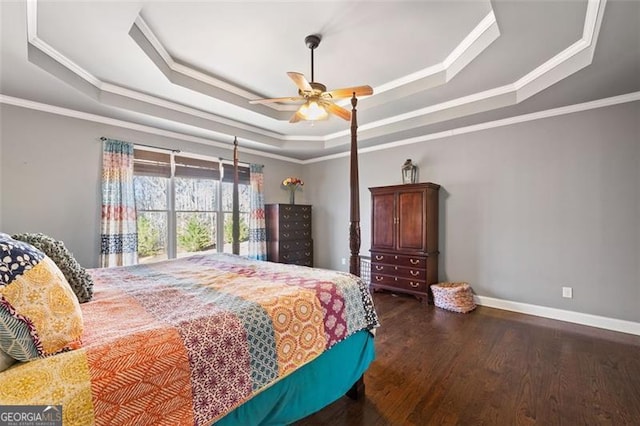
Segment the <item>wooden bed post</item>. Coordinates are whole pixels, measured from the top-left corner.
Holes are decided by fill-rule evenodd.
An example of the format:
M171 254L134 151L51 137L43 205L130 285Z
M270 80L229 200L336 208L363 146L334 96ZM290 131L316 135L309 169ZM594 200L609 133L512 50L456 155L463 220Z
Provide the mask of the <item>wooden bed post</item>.
M357 109L356 111L357 99L354 92L351 101L352 106L351 127L351 141L350 164L350 218L349 241L351 255L350 258L350 267L349 272L360 277L360 258L359 253L361 244L360 225L359 192L359 181L357 143Z
M238 256L240 252L239 245L239 206L238 183L239 179L238 174L238 144L237 137L234 137L234 146L233 159L234 173L233 182L232 205L232 253Z
M359 253L361 244L360 223L359 194L359 177L358 164L357 141L357 99L354 92L351 101L352 108L351 123L351 140L350 163L350 218L349 241L351 255L349 272L360 277L360 258ZM365 386L363 377L362 375L349 390L346 395L352 399L357 400L363 397L365 393Z

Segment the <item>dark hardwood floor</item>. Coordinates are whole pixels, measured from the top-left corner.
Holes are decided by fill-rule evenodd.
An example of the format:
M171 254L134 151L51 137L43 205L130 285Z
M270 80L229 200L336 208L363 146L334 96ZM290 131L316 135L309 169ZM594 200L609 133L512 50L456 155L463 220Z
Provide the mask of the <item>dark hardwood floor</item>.
M640 336L620 333L484 307L480 307L468 314L453 313L431 306L424 306L412 297L396 296L389 293L375 293L374 297L381 324L376 336L376 359L365 375L366 395L357 402L344 397L316 414L296 423L297 426L320 425L614 425L640 425Z

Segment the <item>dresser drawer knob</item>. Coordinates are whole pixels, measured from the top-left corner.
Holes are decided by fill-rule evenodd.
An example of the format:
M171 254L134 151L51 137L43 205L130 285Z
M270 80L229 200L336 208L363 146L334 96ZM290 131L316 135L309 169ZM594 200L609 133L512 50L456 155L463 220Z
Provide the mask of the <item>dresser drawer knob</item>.
M420 271L415 271L411 270L410 273L413 276L418 276L420 273Z
M410 259L410 263L414 265L418 265L420 262L420 260L418 259Z
M283 233L283 237L287 238L291 235L289 233Z
M384 258L384 256L378 255L374 256L376 257L376 260L383 260Z
M410 282L410 286L414 288L416 288L420 285L419 284L418 282L414 283L415 282Z
M379 276L375 276L376 281L382 281L383 279L383 277Z
M380 271L384 269L384 266L381 266L377 265L375 266L376 270Z
M286 244L284 245L283 246L284 249L289 249L290 247L290 245Z

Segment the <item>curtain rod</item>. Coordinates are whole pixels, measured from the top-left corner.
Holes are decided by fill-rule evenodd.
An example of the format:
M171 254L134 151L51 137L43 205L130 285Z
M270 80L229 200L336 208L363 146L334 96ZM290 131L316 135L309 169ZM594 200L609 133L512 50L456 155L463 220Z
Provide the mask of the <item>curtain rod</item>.
M134 145L144 147L168 151L170 151L174 153L179 153L183 151L176 149L159 147L151 145L137 143L133 143ZM221 157L217 156L217 158L221 161L229 162L232 163L234 159L228 159ZM239 161L239 164L248 166L251 164L249 163ZM110 138L104 137L100 137L100 141L104 141ZM263 167L265 165L259 164Z
M178 149L167 148L150 145L138 143L133 143L134 146L138 146L151 148L161 150L170 151L175 153L179 153L182 151ZM100 137L100 141L104 141L110 138L104 137Z

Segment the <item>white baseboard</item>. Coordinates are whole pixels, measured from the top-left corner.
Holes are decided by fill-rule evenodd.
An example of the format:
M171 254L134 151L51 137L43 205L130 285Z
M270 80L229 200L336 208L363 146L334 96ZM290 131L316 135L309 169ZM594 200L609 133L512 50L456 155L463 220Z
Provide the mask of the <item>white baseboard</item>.
M640 323L595 315L553 308L506 300L483 296L474 295L475 302L479 305L547 318L574 323L626 333L640 335Z

